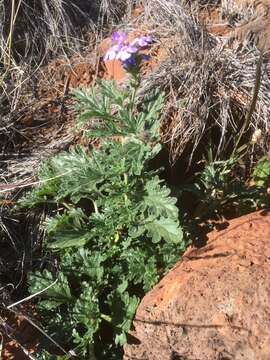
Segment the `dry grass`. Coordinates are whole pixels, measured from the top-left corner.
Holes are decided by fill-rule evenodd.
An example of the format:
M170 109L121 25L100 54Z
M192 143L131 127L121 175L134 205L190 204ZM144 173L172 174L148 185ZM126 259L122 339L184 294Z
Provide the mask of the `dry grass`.
M23 341L27 342L27 337L33 333L32 339L35 344L38 333L34 333L31 329L23 327L19 328L20 321L17 320L23 316L24 320L30 318L30 322L34 312L32 306L23 306L25 307L16 306L16 300L23 298L27 293L26 275L32 270L35 263L40 259L41 253L41 244L43 236L43 230L44 214L42 211L33 213L28 212L11 214L8 208L1 205L0 212L0 245L1 249L0 260L0 332L3 349L0 345L0 358L4 354L4 350L6 350L5 343L10 341L21 349L21 354L26 354L28 359L34 359L23 345L19 343ZM14 346L13 350L16 352L16 356L20 357L20 354ZM14 303L14 309L11 308Z
M0 215L0 244L1 248L0 263L0 298L3 302L2 305L7 304L13 299L16 299L25 286L25 276L32 267L37 258L40 254L40 244L43 234L43 228L41 224L44 219L42 210L40 213L18 213L11 216L8 208L1 204Z
M60 54L58 52L74 51L79 47L82 40L81 33L84 27L94 30L101 29L100 23L112 23L125 12L124 0L97 0L93 1L81 0L76 0L65 2L61 0L43 0L39 1L31 0L24 1L6 0L1 0L1 7L0 20L1 26L0 38L1 60L5 64L11 61L10 57L12 56L18 61L25 59L42 59L46 55Z
M206 138L205 144L209 144L210 138L214 144L217 159L224 156L224 151L229 147L233 147L238 134L244 121L250 110L254 88L256 83L256 66L261 55L263 56L261 81L255 108L244 133L260 128L264 135L261 145L265 152L270 147L267 142L270 125L270 70L266 55L253 46L229 46L226 39L205 32L198 22L198 11L203 1L193 2L191 7L188 2L171 0L152 0L144 2L146 9L142 23L159 24L155 31L157 38L169 37L172 41L167 41L162 45L170 52L170 56L152 73L145 77L141 95L159 86L166 91L167 95L166 109L163 113L164 128L167 128L164 138L169 145L171 152L172 161L174 161L181 155L188 145L191 145L191 151L190 162L193 154L202 139Z
M141 91L141 95L158 86L167 92L167 102L163 114L164 140L170 148L172 161L176 161L188 146L191 151L190 162L194 152L199 144L213 142L217 158L222 158L225 150L233 148L237 135L250 111L256 79L256 66L261 55L260 51L253 46L229 46L227 39L206 32L199 22L200 11L219 5L225 21L232 26L241 24L254 18L256 14L255 8L248 3L244 8L237 6L235 1L232 7L231 0L199 0L195 1L181 0L145 0L143 3L145 10L138 21L124 25L128 28L135 28L139 24L152 27L156 39L160 40L170 55L156 70L145 77ZM8 76L2 84L2 104L7 103L6 112L2 111L2 117L0 123L0 136L3 144L2 153L10 152L10 143L16 144L19 129L16 122L19 117L18 107L22 110L19 100L25 93L25 87L33 68L28 65L26 59L36 62L35 71L40 67L40 58L66 52L67 49L74 52L81 44L80 30L77 25L79 21L94 30L96 43L101 39L105 28L102 24L113 22L127 11L126 4L131 8L132 3L121 0L97 0L93 2L74 0L64 6L61 0L42 0L37 7L33 7L34 1L17 1L13 11L10 7L13 1L0 0L2 19L0 30L0 45L2 57L2 72L5 72L7 62L5 56L9 59ZM260 86L254 109L243 135L248 135L259 127L264 135L259 147L264 151L268 151L269 111L269 68L266 55L264 56ZM21 172L21 167L15 162L11 172ZM27 45L21 53L19 45L23 40ZM7 13L13 14L14 26L8 19ZM20 28L24 28L24 33L17 33ZM8 32L12 32L12 36L8 37ZM28 161L31 167L31 155ZM3 176L7 173L5 168Z
M85 36L92 32L96 38L100 38L109 25L117 21L125 12L127 8L127 3L123 0L97 0L93 1L83 0L74 0L65 2L61 0L0 0L0 86L6 95L5 99L12 89L13 93L16 86L20 87L22 84L22 77L25 82L28 76L32 76L31 72L47 60L59 55L70 54L81 51L83 47L87 44ZM9 103L13 101L8 98Z
M16 104L21 93L21 88L26 85L36 70L48 60L56 56L79 52L87 45L87 36L91 32L96 39L100 39L109 24L114 24L125 12L128 4L123 0L97 0L93 1L81 0L64 1L60 0L0 0L0 112L3 116L3 110L12 111L16 108Z
M79 57L81 53L98 43L114 24L125 14L129 11L132 3L121 0L74 0L70 1L54 0L0 0L0 145L0 184L11 181L16 182L18 178L27 178L43 156L42 151L35 149L35 155L29 153L29 149L19 145L28 141L27 132L20 122L22 115L35 104L39 101L35 94L35 89L38 78L43 77L42 68L51 58L63 57L67 59L75 54ZM37 133L40 129L40 122L38 122ZM19 154L21 150L26 154ZM49 78L48 84L52 82ZM62 101L60 98L55 101Z

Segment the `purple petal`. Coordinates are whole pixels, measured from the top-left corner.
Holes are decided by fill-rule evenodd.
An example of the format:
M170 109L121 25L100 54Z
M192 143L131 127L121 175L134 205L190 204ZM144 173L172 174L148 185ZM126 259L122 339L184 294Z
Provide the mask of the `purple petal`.
M125 46L125 50L130 53L136 53L138 50L138 48L134 46L128 45L129 46Z
M133 56L130 57L130 58L124 61L123 62L123 67L126 69L131 66L136 66L137 64L136 58Z
M153 42L153 38L150 36L141 36L136 38L132 41L131 45L134 46L132 45L137 45L141 47L147 46L148 45Z
M141 57L142 60L146 61L150 60L151 56L146 54L142 54Z
M139 46L143 47L148 45L148 44L152 43L153 40L151 36L140 36L142 37L138 38L138 42Z
M121 51L117 54L117 55L116 59L120 59L121 61L125 61L131 57L132 57L132 54L124 50L123 50Z
M103 61L112 60L116 59L117 55L121 50L121 45L117 44L119 45L115 45L108 49L108 50L105 55L103 59L105 60Z
M127 34L124 32L113 32L112 35L112 39L113 41L119 43L117 44L122 44L126 39L127 38Z
M128 59L134 54L138 51L138 48L137 48L133 46L123 46L119 52L118 53L116 57L116 58L121 60L122 61L126 61Z

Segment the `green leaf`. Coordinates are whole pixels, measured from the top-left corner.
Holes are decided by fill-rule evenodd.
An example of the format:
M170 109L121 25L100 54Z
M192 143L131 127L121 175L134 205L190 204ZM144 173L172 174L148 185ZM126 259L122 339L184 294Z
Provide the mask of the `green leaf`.
M157 216L172 217L170 218L177 219L178 217L178 209L175 204L176 204L177 199L169 196L171 191L165 186L160 186L161 181L157 176L147 182L145 186L146 190L146 194L144 197L144 204L146 209L147 207L150 214L154 214Z
M50 241L47 245L47 249L57 249L55 250L64 249L70 247L80 247L85 245L91 238L91 233L87 227L85 223L88 219L82 211L82 209L72 208L68 211L66 210L63 214L55 216L55 217L48 220L47 225L47 230L50 240Z
M141 105L139 115L135 116L131 103L133 103L130 98L133 90L127 91L120 88L116 83L111 81L102 80L98 82L98 86L94 87L90 90L74 90L73 93L78 101L77 109L79 110L79 123L90 122L90 129L86 132L88 136L99 136L101 137L121 135L128 136L132 134L141 139L146 131L149 135L147 141L154 140L159 137L159 129L160 125L159 118L160 112L163 106L164 100L163 94L157 89L144 97Z
M255 182L258 187L263 187L270 176L270 161L268 157L267 156L263 156L257 163L253 172L253 177Z
M23 208L29 208L34 207L40 204L49 203L55 203L57 202L55 198L57 195L59 187L61 180L59 174L56 174L50 163L50 160L48 160L43 162L40 168L38 173L38 177L41 182L30 192L29 192L19 200L18 205ZM65 168L65 173L67 170Z
M99 308L99 302L98 295L94 288L86 282L81 282L82 292L80 296L77 300L73 309L73 317L75 321L79 324L83 324L86 328L86 332L83 336L90 342L92 342L94 333L99 329L99 324L101 321L101 316Z
M58 276L57 280L54 279L52 273L45 269L42 273L40 272L31 273L28 278L29 286L29 290L32 294L36 294L42 298L46 298L49 300L44 300L40 302L41 307L46 308L48 311L55 308L62 304L69 303L72 301L72 298L69 286L68 281L64 274L60 272ZM44 292L43 290L48 287L48 289Z
M162 238L167 242L177 243L181 243L181 242L183 238L183 234L178 222L172 219L162 217L164 218L162 218L158 220L156 219L144 225L152 239L153 243L158 243Z
M160 125L159 120L160 113L163 107L164 103L164 95L159 89L155 89L153 92L145 96L144 97L140 112L138 116L138 122L144 125L144 130L148 131L151 136L150 138L159 138L159 129Z
M71 274L78 272L78 277L86 275L89 279L94 282L96 286L102 284L106 285L106 278L104 278L105 269L102 263L106 261L108 254L105 254L100 251L93 251L83 248L80 248L74 253L71 255L68 251L62 258L62 266L63 270Z
M126 341L126 333L130 330L132 323L133 318L139 302L139 299L135 296L130 296L128 292L120 293L118 291L114 291L109 295L108 302L111 308L112 318L112 324L114 325L115 335L115 340L116 344L123 345L123 341Z
M155 256L150 256L148 249L132 248L123 253L121 257L125 264L127 268L127 272L126 277L131 283L136 284L143 284L143 290L147 291L156 284L159 278L157 267L157 262Z
M73 231L69 232L67 229L67 231L59 233L56 238L57 240L47 245L47 248L50 249L58 250L67 248L72 247L80 247L85 245L91 238L88 233L81 232L81 233Z
M120 292L118 293L122 293L127 289L128 285L128 281L125 279L117 288L117 290Z

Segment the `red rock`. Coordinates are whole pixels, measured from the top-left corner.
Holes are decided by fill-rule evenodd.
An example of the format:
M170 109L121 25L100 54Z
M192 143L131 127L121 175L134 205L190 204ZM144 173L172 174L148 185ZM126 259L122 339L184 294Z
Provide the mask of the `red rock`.
M131 338L125 348L124 359L165 360L173 359L200 360L270 360L270 214L262 212L257 212L230 221L226 229L221 231L215 230L209 234L207 245L199 249L189 249L185 254L182 259L143 299L137 310L134 322L135 330L131 332Z
M142 73L146 73L150 72L157 66L166 58L169 56L168 51L161 45L174 40L170 38L160 38L160 44L153 45L143 49L142 52L145 54L150 55L151 60L144 63L141 69ZM104 61L105 69L105 73L103 77L107 79L112 79L118 82L124 82L128 77L128 73L123 67L121 61L117 60L108 60ZM113 45L111 38L105 38L100 44L98 48L98 52L100 59L104 56L109 48ZM141 29L142 30L132 31L128 33L128 41L130 42L140 35L148 34L147 28L145 32Z
M112 79L119 82L120 81L122 81L127 78L127 73L123 67L123 66L120 60L108 60L104 62L106 67L107 73L105 77L106 78Z

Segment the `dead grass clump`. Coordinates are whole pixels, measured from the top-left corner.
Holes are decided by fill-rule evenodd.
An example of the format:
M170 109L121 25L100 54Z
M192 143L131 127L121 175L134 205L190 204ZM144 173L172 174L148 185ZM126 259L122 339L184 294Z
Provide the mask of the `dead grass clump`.
M125 8L123 0L97 0L93 1L81 0L75 0L63 2L62 0L43 0L39 1L33 0L22 1L8 0L1 0L0 5L1 10L0 15L0 54L1 62L7 63L11 55L17 60L26 58L37 59L43 58L45 53L50 55L64 51L73 51L79 46L82 39L82 31L90 28L93 30L101 23L114 21L123 14Z
M83 52L92 50L96 44L100 41L111 25L117 22L131 7L133 1L115 0L73 0L69 1L55 0L0 0L0 183L13 182L31 175L33 171L33 164L37 164L43 156L49 156L52 144L46 140L48 146L39 146L39 141L34 139L35 134L40 138L39 134L46 130L46 125L56 123L58 128L62 128L67 117L62 116L65 110L66 100L65 85L57 95L53 94L53 89L58 87L59 79L55 79L53 75L45 73L44 68L51 58L63 60L71 72L75 73L70 58L80 58L83 62ZM35 121L25 123L26 114L35 113ZM55 108L60 109L57 116L53 116L50 110ZM53 131L57 132L57 143L59 141L59 133L54 125ZM43 80L42 90L43 94L37 93ZM49 129L47 135L53 140L56 136L52 136ZM56 67L60 75L60 67ZM49 113L47 119L44 113Z
M27 272L32 268L36 260L36 257L40 256L40 247L43 234L43 228L41 224L44 219L42 212L38 213L25 212L24 214L18 212L11 217L8 206L4 206L1 201L0 216L0 244L1 248L0 261L0 300L2 304L8 305L9 302L23 295L26 277Z
M89 34L92 34L92 39L99 39L109 26L119 20L131 3L123 0L96 0L92 1L84 0L73 0L69 1L55 0L0 0L0 63L1 115L7 101L12 106L13 101L17 101L16 90L26 84L38 67L46 61L53 57L65 54L73 54L82 50L82 48L89 44Z
M198 22L197 13L191 14L191 8L174 0L152 0L145 3L146 9L144 23L160 24L155 31L159 39L169 36L172 41L163 42L170 55L157 69L145 78L141 94L146 93L159 86L167 92L167 102L163 117L164 127L167 131L164 135L165 141L169 143L173 162L181 155L188 145L192 146L190 161L193 153L203 138L207 147L212 142L215 147L216 156L220 158L228 147L233 148L242 125L249 113L250 119L244 132L246 134L248 130L261 129L265 139L261 145L266 151L269 146L267 142L267 133L270 127L270 97L269 93L270 83L270 70L267 58L262 59L260 85L255 107L250 114L257 74L256 69L258 61L263 54L254 47L229 47L225 39L205 32Z
M124 13L129 4L123 0L74 0L70 1L54 0L0 0L0 98L1 116L5 109L13 109L18 97L16 93L26 84L40 66L47 60L55 56L80 52L82 48L89 44L89 33L95 39L100 38L107 29L106 25L116 22Z
M33 213L31 212L19 212L11 214L9 207L11 204L5 206L0 199L0 245L1 249L0 258L0 332L1 336L0 345L0 358L3 359L33 359L24 346L31 345L31 350L36 343L39 333L27 324L26 319L32 318L34 313L34 308L32 304L28 302L21 305L19 301L27 296L27 276L41 256L41 245L43 237L43 229L44 215L42 211Z

